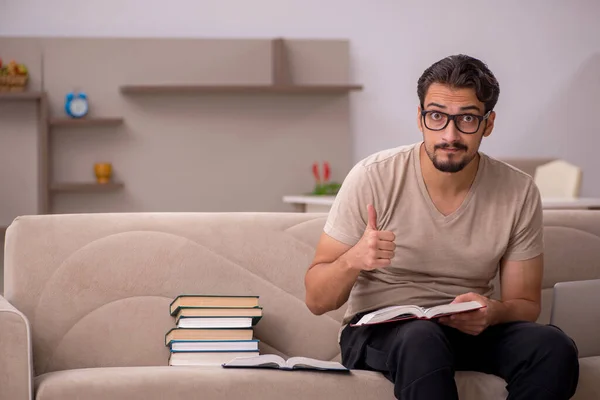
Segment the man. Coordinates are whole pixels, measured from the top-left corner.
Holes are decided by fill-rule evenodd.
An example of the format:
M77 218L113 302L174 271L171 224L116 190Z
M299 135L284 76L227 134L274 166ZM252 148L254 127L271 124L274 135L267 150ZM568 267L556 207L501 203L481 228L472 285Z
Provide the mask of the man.
M498 81L484 63L471 57L460 55L445 58L429 67L419 79L417 123L423 137L423 142L378 152L359 162L346 177L331 209L313 261L306 274L306 304L313 313L319 315L348 304L340 336L343 364L350 368L380 371L393 383L396 399L458 399L453 373L458 370L471 370L497 375L506 380L510 399L568 399L574 394L579 376L578 355L573 341L558 328L534 323L539 316L543 265L543 225L540 195L531 177L478 151L481 141L492 133L496 116L494 109L499 96ZM414 304L427 307L442 303L479 301L485 308L434 320L414 320L356 327L349 326L368 312L391 305ZM493 288L491 282L499 270L501 287L500 300L492 300Z

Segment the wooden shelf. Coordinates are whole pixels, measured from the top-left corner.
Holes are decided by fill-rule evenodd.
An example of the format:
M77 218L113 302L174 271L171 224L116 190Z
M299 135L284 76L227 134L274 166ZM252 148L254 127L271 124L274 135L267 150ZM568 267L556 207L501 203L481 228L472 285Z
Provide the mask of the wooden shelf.
M21 92L0 92L0 101L7 100L11 101L16 100L38 100L42 98L44 92L34 91L25 91Z
M209 85L179 84L156 84L124 85L120 87L121 93L126 94L244 94L315 94L331 95L346 94L352 91L359 91L363 89L363 85L347 84L295 84L294 82L284 39L276 38L271 41L271 83L263 84L237 84L229 85L225 84Z
M123 118L117 117L101 117L97 118L83 118L79 119L71 118L53 118L49 120L49 125L52 127L91 127L116 126L120 125L124 122Z
M128 85L120 87L120 91L125 94L183 94L187 93L208 94L265 94L344 94L349 92L362 90L362 86L358 85Z
M83 193L106 192L115 191L123 188L125 184L121 183L113 182L104 184L100 184L95 182L89 183L55 183L50 186L50 190L54 192L74 192Z

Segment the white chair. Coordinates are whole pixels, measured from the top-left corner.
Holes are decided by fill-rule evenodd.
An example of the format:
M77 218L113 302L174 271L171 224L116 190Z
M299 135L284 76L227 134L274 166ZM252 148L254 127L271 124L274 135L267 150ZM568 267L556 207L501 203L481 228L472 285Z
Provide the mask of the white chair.
M582 170L578 167L563 160L556 160L536 167L534 179L539 189L542 198L575 198L579 197L581 184Z

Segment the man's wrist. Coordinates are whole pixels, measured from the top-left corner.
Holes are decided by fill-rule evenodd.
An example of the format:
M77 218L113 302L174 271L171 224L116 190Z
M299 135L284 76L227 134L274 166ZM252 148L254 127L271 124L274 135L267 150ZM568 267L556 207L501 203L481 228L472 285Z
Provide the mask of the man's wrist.
M529 300L519 299L504 301L489 299L492 310L489 323L492 325L520 320L526 320L535 321L539 313L539 305Z
M356 267L352 261L352 257L348 254L350 252L346 252L339 257L338 260L343 271L347 273L351 273L357 276L360 272L360 268Z
M496 325L501 323L507 320L508 309L506 305L500 300L490 299L491 313L491 317L488 325Z

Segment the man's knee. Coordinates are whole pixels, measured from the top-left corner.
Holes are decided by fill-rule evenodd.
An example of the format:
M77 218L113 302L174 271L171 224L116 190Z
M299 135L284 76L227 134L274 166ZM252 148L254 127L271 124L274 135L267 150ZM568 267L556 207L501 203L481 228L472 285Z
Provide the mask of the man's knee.
M574 368L578 366L578 350L572 339L561 330L554 326L549 325L540 327L532 339L539 349L541 353L540 355L546 357L554 363L567 367Z
M453 376L454 376L453 357L449 342L443 330L435 321L415 320L407 323L402 328L397 330L388 360L388 365L395 384L395 393L398 398L411 397L410 392L427 393L427 390L450 393L455 390Z
M579 363L578 350L572 339L557 327L550 325L538 325L531 333L528 338L528 343L524 343L532 352L527 363L532 366L531 376L534 384L544 387L550 392L555 394L561 398L570 398L575 392L578 384L579 376Z
M402 359L407 360L417 358L424 361L429 364L434 368L438 368L451 365L451 355L449 342L440 326L436 323L432 321L418 320L408 322L403 328L397 330L393 346L392 353L401 361Z
M447 344L446 337L441 327L435 322L427 320L415 320L405 323L407 324L396 332L396 340L400 342L406 341L416 345L422 344L423 345L441 343Z

